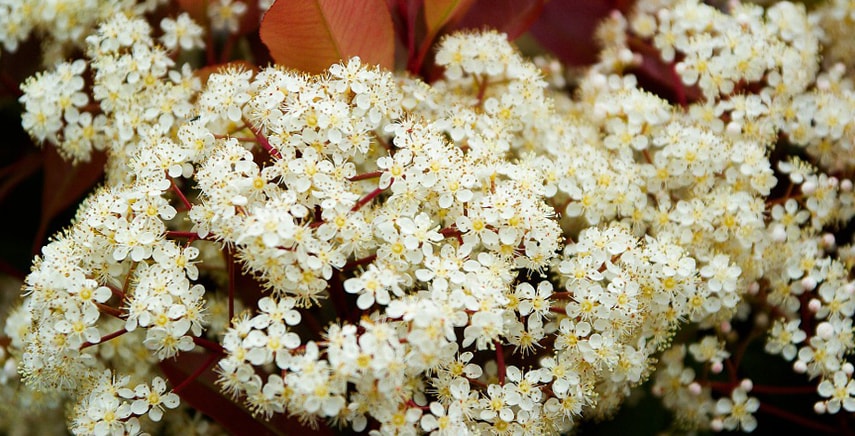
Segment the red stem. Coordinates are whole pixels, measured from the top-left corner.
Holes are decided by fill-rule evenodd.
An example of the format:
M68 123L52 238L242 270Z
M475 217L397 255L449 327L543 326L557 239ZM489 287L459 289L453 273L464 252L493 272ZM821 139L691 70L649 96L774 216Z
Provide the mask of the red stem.
M551 311L549 312L557 313L565 315L567 314L566 309L563 307L551 306L549 310Z
M496 353L497 368L498 374L498 381L500 385L504 385L505 381L506 374L506 370L504 354L502 345L499 340L494 340L494 344Z
M197 345L201 347L214 353L219 353L217 354L223 355L227 354L225 349L219 344L215 342L199 337L193 337L193 342Z
M234 257L230 247L225 250L229 282L228 287L228 319L230 324L234 316L234 305L235 283Z
M352 207L351 212L355 212L357 211L375 198L386 189L378 187L366 195L361 199ZM389 187L394 181L394 177L390 182Z
M188 377L171 391L177 394L189 385L193 381L203 374L207 370L212 366L221 355L217 353L211 353L207 360L192 374Z
M97 343L84 342L80 347L80 351L88 347L102 343L127 333L127 329L123 328L107 335L102 336L99 342Z
M192 209L192 205L180 189L175 182L173 178L169 177L169 178L173 192L178 196L180 200L186 208L188 210Z
M379 177L384 173L381 171L374 171L367 173L359 174L355 176L348 178L349 181L353 182L363 180L371 179Z
M247 121L245 121L248 128L251 130L259 144L272 156L278 159L283 158L280 152L270 144L266 137L255 127Z
M827 426L823 424L809 419L769 405L765 403L761 403L759 407L759 411L785 419L802 426L827 433L834 434L838 433L837 429Z
M196 240L214 241L217 240L209 236L204 238L199 237L198 233L190 231L167 231L165 235L168 238L187 238L189 239L188 243L191 243Z
M754 393L761 394L784 395L793 395L812 394L816 393L816 386L810 385L792 386L753 385L751 392ZM707 381L705 384L715 391L722 393L729 393L740 384L738 383Z
M123 319L125 313L119 309L100 303L95 303L98 308L100 312L114 317L118 319Z

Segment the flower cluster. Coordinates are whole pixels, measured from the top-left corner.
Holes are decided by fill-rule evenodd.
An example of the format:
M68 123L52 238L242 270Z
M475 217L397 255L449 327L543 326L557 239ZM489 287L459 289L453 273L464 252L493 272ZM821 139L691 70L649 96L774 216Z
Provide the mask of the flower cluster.
M108 154L105 183L83 202L72 224L43 248L26 279L22 303L8 316L0 360L18 366L24 387L67 403L69 428L76 434L137 434L172 420L184 388L212 366L223 393L264 421L282 415L374 434L558 434L570 431L583 420L610 417L645 380L684 429L753 431L764 395L778 392L736 372L747 348L758 337L807 381L819 414L855 410L853 370L855 295L855 250L834 235L855 216L853 144L855 92L845 64L846 44L830 45L829 62L820 62L821 42L834 39L834 27L824 34L815 23L841 19L847 5L834 1L812 12L786 1L765 8L734 2L726 12L693 0L639 0L631 13L610 15L598 32L605 45L598 63L576 76L572 98L547 62L526 60L499 32L457 33L442 38L434 57L443 74L433 82L377 68L354 56L315 76L278 66L254 68L238 63L202 73L175 61L171 51L201 47L202 29L186 15L162 20L159 43L147 21L135 15L111 15L86 37L86 58L58 64L24 82L22 123L34 140L53 143L71 161L87 161L96 149ZM236 33L245 3L222 0L208 9L212 28ZM671 100L643 88L633 73L658 68L669 72L677 90ZM170 365L187 355L208 359L194 375L176 381ZM4 371L0 385L11 386L18 376Z

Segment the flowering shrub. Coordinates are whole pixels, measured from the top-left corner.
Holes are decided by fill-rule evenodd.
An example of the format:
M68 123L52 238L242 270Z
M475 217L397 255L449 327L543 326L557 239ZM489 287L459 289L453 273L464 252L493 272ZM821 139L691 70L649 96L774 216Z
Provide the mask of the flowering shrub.
M650 393L675 417L672 430L753 431L772 418L831 433L849 427L855 406L853 245L855 105L848 34L855 10L851 2L749 4L735 1L720 9L696 0L641 0L610 11L597 21L598 58L581 68L575 58L525 57L509 40L561 3L523 2L516 11L500 2L489 19L478 2L241 2L69 2L0 2L4 48L13 53L32 31L43 35L45 67L21 83L21 123L34 142L48 145L74 165L103 160L103 179L80 203L70 224L40 248L15 306L4 314L0 387L9 401L0 410L0 426L9 432L44 414L61 413L74 434L286 432L301 425L323 433L352 431L376 434L557 434L573 431L585 422L612 418L633 394ZM792 367L784 380L757 379L744 367L756 348ZM785 410L768 398L784 394L811 395L813 410ZM535 35L550 31L543 20L535 24ZM563 41L539 37L547 49Z

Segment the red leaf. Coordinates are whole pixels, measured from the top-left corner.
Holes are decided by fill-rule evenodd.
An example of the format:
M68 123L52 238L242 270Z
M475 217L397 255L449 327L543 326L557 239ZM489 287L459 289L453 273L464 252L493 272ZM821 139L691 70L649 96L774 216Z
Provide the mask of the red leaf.
M84 194L88 193L103 176L106 157L104 153L93 153L91 160L74 165L64 160L53 147L46 147L44 161L44 183L42 195L42 208L39 228L34 241L34 251L37 251L53 218L80 200Z
M614 9L614 0L551 0L545 7L543 13L530 29L531 33L540 44L565 63L572 65L584 65L594 63L597 59L597 55L600 48L594 41L594 34L597 24Z
M491 28L507 34L509 39L513 40L526 32L542 13L548 0L475 0L475 2L458 21L449 23L448 30L457 29L472 29Z
M320 73L336 62L354 56L359 56L365 64L377 64L390 70L394 64L394 34L392 20L385 0L277 0L266 13L261 23L260 36L276 63L311 73Z
M37 152L34 148L25 153L13 163L0 169L0 202L2 202L11 191L20 183L39 170L43 166L44 154ZM32 147L31 144L20 144Z
M224 396L220 389L215 382L217 375L209 368L197 378L183 387L178 393L182 401L211 418L231 434L272 435L299 434L301 430L310 432L300 424L297 419L280 414L274 414L270 420L266 421L261 417L253 417L252 413L245 407ZM173 387L179 386L198 369L205 365L210 355L206 353L181 353L175 359L160 361L160 368ZM311 430L311 434L328 435L332 434L328 427L321 424L318 430Z

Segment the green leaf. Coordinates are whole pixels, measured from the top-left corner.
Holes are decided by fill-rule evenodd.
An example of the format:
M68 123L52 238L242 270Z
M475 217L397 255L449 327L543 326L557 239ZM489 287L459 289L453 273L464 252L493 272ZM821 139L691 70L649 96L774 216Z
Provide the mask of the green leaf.
M427 33L432 40L444 25L455 18L465 13L474 2L474 0L425 0L424 7L424 13Z

